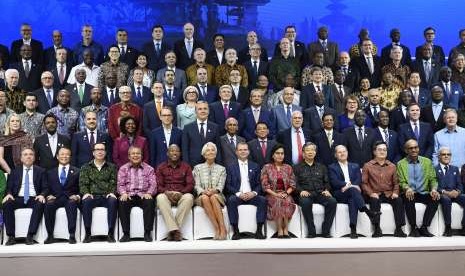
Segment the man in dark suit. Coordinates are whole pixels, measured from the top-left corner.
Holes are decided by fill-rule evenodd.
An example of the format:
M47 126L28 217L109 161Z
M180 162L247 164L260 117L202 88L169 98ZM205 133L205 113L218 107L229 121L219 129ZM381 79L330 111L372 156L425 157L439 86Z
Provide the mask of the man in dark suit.
M424 44L421 48L421 54L412 64L413 70L419 72L421 80L420 86L426 89L430 89L433 85L439 81L439 72L442 65L436 60L432 58L433 51L430 44Z
M419 72L411 72L409 76L408 83L409 88L408 88L412 93L413 98L420 106L422 108L430 104L431 102L431 95L429 91L429 89L424 88L420 86L421 81Z
M451 80L452 72L450 68L446 66L440 68L439 77L440 80L438 84L443 89L444 93L444 102L451 107L456 109L456 110L463 106L463 102L464 92L460 84Z
M172 108L168 106L163 106L160 113L161 125L150 132L150 135L146 136L150 139L150 161L151 165L155 168L160 164L165 161L167 161L167 150L170 144L177 144L180 148L182 144L182 131L178 128L173 125L174 116L174 112Z
M324 114L333 114L333 119L337 117L336 110L325 105L325 98L324 93L318 92L314 94L314 106L307 108L304 112L304 128L309 129L313 133L318 132L324 128L323 119ZM338 122L333 122L335 129L338 129Z
M193 51L197 48L205 48L202 42L194 38L194 27L192 23L187 23L183 26L184 38L179 40L174 43L174 52L176 53L177 61L176 66L183 70L185 70L190 65L194 64L195 62L193 58Z
M180 91L181 94L187 86L187 79L185 70L176 67L176 62L177 58L176 54L172 51L168 51L165 56L166 67L159 69L156 75L156 80L162 82L166 84L169 83L169 86L173 86ZM171 71L173 75L167 73Z
M145 104L143 108L143 130L145 137L150 137L150 133L156 128L161 127L162 123L160 116L161 111L163 107L167 106L171 108L173 117L173 122L176 122L175 117L175 110L176 106L172 103L164 99L163 94L164 93L163 84L159 82L155 82L152 86L152 92L154 96L154 100Z
M208 77L207 69L202 67L201 67L197 69L196 76L196 82L195 86L199 92L199 100L206 101L210 104L218 100L218 91L216 86L210 85L207 82Z
M57 105L57 98L58 90L55 90L53 87L54 78L51 72L47 71L42 73L41 78L42 87L32 92L36 95L37 101L37 110L39 113L46 114L49 110Z
M64 207L66 212L68 224L69 237L68 241L71 245L76 243L75 234L76 230L77 210L80 201L79 188L79 168L70 165L71 157L71 149L66 147L59 149L57 157L59 165L52 169L48 170L47 175L47 182L49 189L49 194L47 197L47 202L45 205L44 215L46 228L48 236L44 243L49 244L55 242L53 234L54 233L56 210L61 207Z
M93 146L97 143L104 143L107 151L106 158L111 161L111 138L107 133L103 133L97 130L97 115L95 111L88 111L85 115L85 123L86 129L83 131L74 133L72 139L72 145L71 147L74 154L72 157L72 164L79 168L88 162L92 159L92 150Z
M382 65L380 57L373 54L373 42L369 39L365 39L362 43L362 52L360 57L355 58L352 62L354 67L356 68L360 75L360 79L366 78L370 80L371 87L376 87L380 86L381 76L381 65Z
M40 87L40 80L43 68L41 63L35 63L32 59L32 46L25 44L20 47L20 59L17 63L12 63L10 67L19 71L19 81L18 86L22 88L28 92L32 92Z
M428 45L430 49L431 47L431 52L430 56L434 62L441 66L445 65L445 55L442 47L434 43L435 36L436 30L432 27L426 27L423 33L425 39L425 43L417 47L415 52L416 60L422 60L423 50L426 45Z
M291 121L292 113L295 111L301 111L301 107L293 104L295 94L294 93L294 87L286 87L283 89L282 98L283 102L273 107L272 110L273 114L276 119L277 132L290 128L292 126Z
M219 132L218 125L208 121L209 109L207 102L199 101L196 105L195 109L197 118L195 122L186 125L183 130L182 141L182 153L183 161L189 164L193 167L199 163L203 162L203 158L201 154L201 150L204 144L208 142L212 142L217 145L219 145ZM221 163L221 153L219 152L216 158L217 163Z
M225 51L225 39L223 34L218 33L213 36L213 40L214 48L206 54L206 63L211 65L215 67L215 68L222 64L226 63L225 55L224 57Z
M442 129L446 126L443 119L443 115L445 111L449 106L443 102L443 96L444 98L443 90L440 86L436 85L431 88L431 96L432 102L428 105L422 108L421 111L420 120L430 124L432 129L434 133L441 129Z
M68 51L64 48L58 48L55 50L54 48L54 54L56 51L55 63L49 65L45 68L53 74L54 78L54 89L60 90L65 88L69 76L72 68L72 63L68 59Z
M399 97L400 101L400 105L390 112L390 129L394 129L397 133L400 125L406 123L408 120L408 114L407 110L409 105L414 101L412 94L410 90L403 90L402 92L401 90Z
M317 162L321 163L327 166L337 161L334 156L334 150L337 145L345 145L345 140L343 135L337 132L338 127L335 127L335 121L336 115L329 113L324 113L322 117L323 128L314 134L313 135L311 140L316 144L318 150L318 154L316 158Z
M250 99L249 91L246 87L242 86L241 87L241 82L242 78L240 74L240 71L236 69L232 69L229 74L229 82L232 89L232 96L231 100L239 103L243 109L249 105L249 97Z
M133 69L133 74L134 84L130 86L132 91L132 96L133 102L139 106L139 107L143 108L145 104L153 100L153 95L149 88L143 85L143 78L144 74L142 69L138 68Z
M303 120L303 116L301 111L294 111L292 114L291 123L291 127L279 132L276 137L277 142L283 144L284 148L285 156L285 162L291 165L295 165L299 163L303 160L302 147L305 143L310 141L311 137L310 130L302 128Z
M225 127L225 123L226 119L230 117L239 118L240 113L241 109L241 105L237 102L231 100L232 94L232 90L231 86L227 85L222 85L219 90L220 101L215 102L210 104L209 120L217 124L220 131L220 135L224 135L226 132Z
M120 56L119 61L124 63L128 65L129 69L133 69L136 65L136 61L139 54L139 51L135 48L128 45L128 34L127 30L123 29L118 29L116 35L116 44L112 44L109 48L114 47L118 47L118 48L120 52Z
M406 65L411 66L411 56L410 51L408 47L400 43L400 36L401 38L400 30L397 28L393 28L390 32L391 43L384 47L381 52L381 67L384 67L383 66L391 63L391 56L390 58L392 46L398 46L402 48L402 56L400 64L402 65Z
M284 37L288 38L290 42L290 56L291 58L295 58L299 63L301 68L304 68L307 63L308 63L309 59L306 48L305 43L298 41L296 41L297 32L296 31L296 27L292 25L290 25L285 27L285 32ZM281 55L280 44L279 42L275 45L274 56L279 56Z
M399 126L398 132L400 145L405 145L405 142L411 139L417 140L421 156L424 156L431 159L434 147L434 135L430 123L420 122L420 106L416 103L411 103L408 108L409 121L406 123Z
M334 101L334 106L333 106L337 114L342 114L345 112L344 99L346 95L348 95L352 94L353 90L349 87L345 85L345 81L346 77L344 71L341 69L339 69L335 71L334 78L334 83L330 87Z
M226 168L227 167L235 163L237 163L236 148L239 143L245 143L245 139L237 135L239 127L238 126L238 122L234 117L229 117L225 123L225 128L227 132L226 134L220 137L220 141L219 150L221 153L223 164Z
M8 239L5 245L13 245L16 243L15 238L15 210L21 208L32 208L32 213L30 219L26 240L26 244L30 245L34 244L33 236L35 235L39 226L42 216L46 197L48 193L45 170L38 166L33 165L35 156L34 150L30 148L24 148L21 152L21 165L12 170L8 178L6 190L6 195L3 200L4 220Z
M117 82L117 79L116 74L109 74L105 76L105 86L102 90L102 104L107 107L109 107L114 104L120 102L118 90L116 86Z
M396 133L394 130L389 129L389 114L387 110L383 110L378 113L379 119L378 127L375 130L375 141L382 141L386 144L387 150L387 159L395 164L401 159L401 151L402 147L399 144L397 131Z
M46 170L52 169L58 165L56 157L59 151L63 147L70 148L71 142L69 138L64 135L58 134L57 129L57 118L52 114L50 113L44 116L43 123L47 133L37 137L34 142L33 147L36 154L35 163Z
M334 67L333 72L337 72L337 70L342 70L344 74L344 79L343 84L350 89L349 91L359 91L360 74L357 67L352 63L351 64L351 59L348 52L344 51L343 51L339 53L339 59L337 65Z
M268 139L269 131L267 124L264 122L257 122L255 129L255 133L257 138L252 140L248 142L250 153L249 160L253 161L259 165L260 169L266 164L270 162L271 158L271 149L278 143L274 140Z
M357 164L361 167L367 162L372 159L372 147L375 141L375 133L373 129L365 127L364 125L366 118L366 113L362 110L357 110L354 116L355 125L344 130L344 133L343 133L346 145L349 155L349 161Z
M367 114L368 119L371 123L371 125L375 127L378 125L379 121L379 112L382 111L389 111L380 105L381 97L381 92L379 89L373 88L368 91L368 106L364 109L366 116Z
M249 86L248 84L249 91L257 87L257 83L259 75L268 75L268 62L260 59L262 49L260 44L256 43L250 47L250 59L246 60L243 64L247 70Z
M320 92L324 94L325 101L325 105L331 108L334 108L334 101L332 93L330 86L323 83L323 70L319 67L312 67L311 72L313 82L306 85L302 88L300 99L300 104L304 110L314 105L314 95L316 92Z
M65 88L70 94L70 107L79 112L80 112L82 108L91 104L91 92L94 87L91 85L85 82L86 76L86 71L82 68L77 68L75 71L75 77L76 81L74 84L70 84Z
M314 52L324 52L325 66L332 67L335 65L338 59L339 50L339 46L336 42L328 41L328 28L324 26L318 29L318 40L313 42L309 44L308 48L309 48L308 52L310 57L313 57Z
M43 53L43 66L49 70L50 67L54 67L56 65L57 61L56 53L59 48L64 48L67 53L67 55L69 63L66 64L70 66L70 68L73 66L72 55L71 49L68 48L63 46L63 37L61 31L55 29L52 33L52 39L53 45L45 49Z
M269 138L273 138L276 134L276 119L271 111L266 108L262 106L263 102L263 97L260 90L252 90L250 96L251 106L241 111L240 120L240 127L242 135L247 141L249 141L256 138L255 131L256 124L259 122L264 122L268 125L269 131Z
M255 239L266 239L262 232L262 231L266 218L266 201L262 191L260 179L260 167L255 163L249 160L248 159L250 151L246 142L238 142L235 152L237 157L235 162L227 167L227 177L224 190L225 194L227 197L227 207L229 220L233 230L232 240L237 240L241 238L238 226L239 215L238 212L238 206L243 205L253 205L257 207L256 215L257 227L255 235Z
M148 68L152 69L155 73L166 65L165 60L165 54L172 49L165 40L163 40L164 33L164 29L162 25L155 25L152 29L152 40L144 44L142 49L148 60Z
M22 57L20 52L23 45L29 45L32 50L32 64L42 64L43 45L42 42L34 39L32 39L32 29L31 25L27 23L23 23L20 30L22 38L17 40L13 41L11 45L11 51L10 62L12 63L17 62L21 62Z
M255 44L258 43L258 37L256 32L254 31L249 31L246 38L247 42L247 46L241 49L238 53L238 63L240 64L244 64L245 62L246 61L250 59L250 47ZM268 56L266 48L262 48L260 56L260 60L266 62L268 61Z

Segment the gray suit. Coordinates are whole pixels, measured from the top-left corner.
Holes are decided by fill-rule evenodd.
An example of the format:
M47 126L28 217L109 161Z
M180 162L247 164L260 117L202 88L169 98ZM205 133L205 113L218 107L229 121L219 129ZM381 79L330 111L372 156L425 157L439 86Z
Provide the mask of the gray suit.
M175 68L175 81L174 86L182 91L187 87L187 80L185 71L181 69L177 68ZM165 67L158 70L156 76L156 80L161 82L164 83L164 76L167 69L167 67Z
M278 132L291 127L291 122L292 121L288 120L286 106L285 108L284 104L280 104L274 107L273 107L272 111L277 121L277 124ZM292 104L291 110L291 114L295 111L302 111L300 106L299 106Z
M222 160L225 167L227 167L233 164L238 161L235 151L236 150L235 146L240 142L245 142L245 138L236 135L235 138L235 144L234 146L229 139L229 138L228 134L226 134L220 137L220 146L219 151L221 151Z

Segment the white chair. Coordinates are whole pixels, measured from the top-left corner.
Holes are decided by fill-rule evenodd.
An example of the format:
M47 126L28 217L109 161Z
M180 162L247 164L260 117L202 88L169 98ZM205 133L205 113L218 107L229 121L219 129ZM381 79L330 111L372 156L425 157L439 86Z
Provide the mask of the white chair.
M238 208L238 216L239 214L238 223L238 227L240 232L243 233L245 232L250 233L255 233L257 229L257 224L256 215L257 207L253 205L239 205ZM229 233L233 233L233 230L231 225Z
M107 208L105 207L95 207L92 211L92 219L91 232L91 236L107 236L109 231L107 213ZM83 219L82 217L81 224L81 240L83 240L85 236L86 233ZM114 234L115 240L118 236L118 229L117 225L115 225Z
M32 213L32 208L21 208L15 210L15 238L26 238L28 232L29 224ZM34 240L39 243L43 243L46 235L45 224L43 217L42 217L39 223L38 229L36 233L33 237ZM8 239L4 239L5 242Z
M383 233L383 234L392 235L394 234L396 226L395 222L393 209L391 205L387 203L383 203L381 204L381 208L380 210L382 213L380 217L380 227Z
M294 234L297 238L301 238L302 237L301 224L301 211L299 207L297 206L290 221L289 222L288 228L288 232ZM273 221L267 220L266 234L267 238L271 238L275 233L277 236L277 231L275 222Z
M193 207L193 222L194 220L193 229L194 233L193 234L193 239L196 240L200 239L213 238L215 234L214 228L211 223L203 207L198 206ZM229 222L226 207L222 209L224 220L225 225L228 229Z
M321 234L322 232L322 226L324 219L325 208L320 204L314 203L312 209L316 234ZM302 236L302 237L306 237L308 233L308 230L306 222L302 211L300 205L299 207L301 214ZM335 237L335 226L334 219L331 227L330 234Z
M463 215L463 208L457 203L453 202L452 204L451 215L451 228L454 229L462 229L462 225L461 223ZM439 214L440 212L439 219L439 227L438 234L441 235L444 233L445 227L443 214L441 206L439 206Z
M337 208L335 219L335 232L334 237L341 237L350 234L350 222L349 215L348 204L338 203ZM358 212L357 227L357 233L371 238L371 222L366 214L362 212Z
M68 221L65 208L61 207L56 210L56 214L54 230L54 234L53 234L55 239L64 239L69 240ZM77 212L76 231L75 236L78 237L80 236L80 224L79 226L80 218L80 212L78 208Z
M144 221L143 212L142 208L136 206L131 209L130 218L130 238L144 238ZM123 234L122 231L121 219L118 219L120 232L120 237L118 238L121 238ZM155 221L154 219L154 224L152 229L154 234L155 232Z
M416 222L417 226L421 226L422 224L424 213L426 209L426 205L421 203L415 203L416 213ZM431 224L428 228L428 231L432 234L436 236L440 236L443 233L439 234L439 212L436 212L436 213L433 218ZM407 225L407 229L410 231L406 234L409 234L411 230L411 227L407 219L406 221Z
M193 215L192 208L188 213L185 218L184 223L181 227L180 231L181 231L183 239L192 240L193 238ZM156 237L157 241L160 241L166 239L168 235L168 230L165 223L162 215L159 209L157 209L157 218ZM173 214L176 214L177 208L172 206L172 210Z

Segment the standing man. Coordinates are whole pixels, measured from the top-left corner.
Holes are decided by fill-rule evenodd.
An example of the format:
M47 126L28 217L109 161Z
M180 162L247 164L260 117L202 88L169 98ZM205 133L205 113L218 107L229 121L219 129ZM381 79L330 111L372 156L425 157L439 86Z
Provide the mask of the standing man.
M213 36L213 41L214 49L213 49L206 54L206 59L207 63L214 67L218 67L220 65L225 63L226 59L224 58L225 48L225 38L223 34L218 33L214 35Z
M51 72L54 76L54 83L53 85L55 89L64 89L67 84L67 80L69 76L72 66L72 62L68 62L68 52L66 48L60 47L55 50L56 52L55 63L44 67Z
M153 99L153 95L149 88L143 85L144 71L140 68L134 68L133 71L133 77L134 83L130 87L132 91L132 97L135 103L141 108L143 108L145 104L149 102Z
M373 129L365 127L364 125L366 118L366 113L362 110L357 110L354 117L355 125L344 130L343 136L344 135L347 148L349 155L349 161L357 164L360 166L362 166L367 162L372 159L372 154L371 150L375 141L375 134Z
M69 53L70 60L68 64L72 66L73 63L71 53L71 49L68 48L63 45L63 38L62 34L60 30L53 30L52 35L52 43L53 45L47 48L43 51L43 64L45 68L54 67L57 63L57 50L61 48L65 49L65 52Z
M375 130L375 141L382 141L386 144L387 150L387 159L395 164L401 159L401 150L402 146L399 144L397 132L389 128L389 122L390 120L388 111L382 110L384 111L379 112L379 122L378 126Z
M291 127L288 128L278 133L276 140L283 145L284 145L285 159L286 164L295 165L303 161L303 155L302 151L303 145L310 141L311 135L310 130L302 128L303 120L303 114L299 111L293 111L291 119Z
M171 50L171 46L163 39L164 35L164 29L162 25L154 25L152 29L152 40L144 44L142 50L147 57L149 62L148 67L155 72L166 65L164 58L166 53Z
M450 68L446 66L440 68L439 75L439 86L443 89L444 93L444 103L455 109L459 109L460 106L462 106L461 99L463 99L464 94L462 86L458 83L451 80L452 72Z
M447 104L445 104L443 100L444 96L443 89L438 85L434 85L431 90L431 98L432 100L430 104L426 106L421 109L421 113L420 120L430 124L432 129L434 133L442 129L446 126L443 117L445 111L450 108Z
M183 91L187 86L187 81L186 74L185 70L182 69L176 66L176 64L178 57L176 53L172 51L168 51L164 56L166 64L166 67L162 68L157 71L156 80L165 83L167 82L166 77L166 71L170 70L174 74L173 78L174 77L171 81L174 86L179 90Z
M39 113L36 111L37 105L37 99L36 95L32 93L28 93L26 96L24 103L23 103L26 109L25 111L19 115L21 119L21 125L24 131L29 134L33 137L36 138L43 133L43 124L44 114ZM1 127L0 125L0 129L2 129ZM1 94L0 97L1 99ZM8 114L8 109L7 112Z
M271 111L261 105L263 105L263 96L260 90L255 89L250 92L250 100L251 106L241 111L240 120L240 124L242 136L248 141L249 141L257 137L254 132L257 122L265 122L269 129L269 137L272 138L276 135L276 119Z
M33 51L32 61L35 63L42 63L42 58L43 46L42 42L32 38L32 26L28 23L23 23L20 29L21 39L16 40L12 42L10 49L11 49L11 53L10 62L12 63L21 61L20 50L23 45L29 45Z
M323 26L318 29L317 35L319 40L313 42L309 44L308 49L309 57L313 57L314 52L323 52L325 57L325 66L332 67L335 65L338 59L339 47L337 43L328 40L328 27Z
M290 74L296 79L300 79L301 68L300 67L299 61L298 61L290 56L290 42L288 38L282 38L280 42L280 55L275 55L271 61L269 67L269 79L274 88L275 92L283 89L285 85L285 80L287 75Z
M18 70L19 74L19 86L25 90L29 92L36 90L40 87L40 78L43 68L41 62L37 62L32 59L33 51L30 45L25 44L20 47L20 58L21 58L18 62L10 64L10 68Z
M93 29L91 25L86 24L82 26L81 32L82 40L77 43L73 49L74 61L75 64L78 64L86 60L85 59L84 54L85 50L91 50L95 58L96 65L102 64L104 59L104 54L103 47L97 42L93 40Z
M308 61L308 56L305 44L301 42L296 40L297 33L296 28L295 26L291 25L285 27L285 32L284 37L288 39L289 39L290 45L290 57L295 59L299 62L300 68L304 68ZM274 56L279 56L280 54L280 43L275 44Z
M255 129L255 134L257 138L250 141L248 143L250 151L250 155L249 159L259 165L260 169L264 167L263 166L271 161L271 149L277 144L276 140L268 139L269 133L268 125L264 122L257 122Z
M249 91L257 87L257 83L259 75L268 75L268 68L269 66L268 61L263 61L260 59L262 51L261 45L257 43L249 47L250 59L246 60L243 65L244 65L247 71L248 76L248 80L249 86L248 84Z
M101 104L102 94L100 88L95 87L90 90L90 105L86 106L81 109L79 121L79 130L81 131L85 130L85 116L87 112L92 111L97 114L97 130L104 132L108 132L108 107Z
M313 139L311 139L316 145L317 149L319 153L316 157L317 162L324 164L326 166L328 166L336 161L335 157L334 152L336 146L345 144L345 140L344 135L338 132L335 126L335 115L330 113L324 113L322 116L322 128L313 134Z
M177 108L174 104L164 99L164 89L162 83L157 81L153 83L151 90L153 94L153 100L145 104L143 108L143 130L146 137L149 137L151 131L159 127L162 123L161 118L161 114L162 108L166 106L171 108L173 111L173 118L174 122L176 121L174 111Z
M231 117L226 120L225 125L226 134L220 137L220 143L219 150L221 153L223 163L225 167L229 166L233 163L237 162L236 148L239 143L245 143L245 139L237 135L239 127L238 122L235 118Z
M399 126L399 132L398 130L400 146L401 145L405 144L406 141L410 139L414 139L418 142L419 150L420 150L419 154L428 158L431 158L433 153L434 147L434 134L430 125L430 124L420 121L420 106L416 103L411 103L408 108L408 115L409 121Z
M193 84L197 89L200 93L199 94L199 100L207 101L210 104L218 100L218 91L216 86L210 85L208 83L208 68L200 67L196 70L196 80L194 84Z
M41 78L42 87L32 92L36 95L38 107L37 109L39 113L46 114L49 110L57 105L57 100L58 90L54 89L53 85L54 79L53 75L50 71L46 71L42 73Z
M180 69L185 70L189 66L195 63L193 57L193 53L195 49L200 48L204 49L204 44L200 41L194 38L194 25L191 23L186 23L183 27L184 38L175 42L174 45L174 51L178 59L176 64Z
M209 120L217 124L220 130L220 134L225 135L225 123L226 119L230 117L238 118L241 110L241 104L235 101L231 101L232 95L232 90L231 86L227 85L220 86L219 92L220 100L216 102L210 104Z
M127 30L123 29L118 29L116 33L116 41L117 43L109 47L115 46L118 47L120 55L120 61L128 65L129 69L133 69L136 65L136 60L138 56L139 52L137 49L128 45L128 34Z
M75 131L76 133L79 116L78 112L73 109L69 107L70 101L70 92L62 88L58 93L57 99L58 105L50 109L46 114L54 114L57 119L58 125L58 133L59 133L68 137L71 138Z
M79 113L81 112L81 108L87 106L91 104L91 91L94 87L86 82L86 70L82 68L77 68L75 71L75 78L76 80L74 84L69 84L65 89L70 92L71 99L70 100L70 106Z

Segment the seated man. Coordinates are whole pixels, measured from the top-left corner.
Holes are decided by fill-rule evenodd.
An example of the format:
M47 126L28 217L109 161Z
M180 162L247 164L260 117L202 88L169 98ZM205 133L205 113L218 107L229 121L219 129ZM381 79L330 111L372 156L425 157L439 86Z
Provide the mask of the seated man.
M160 210L169 233L167 239L169 241L181 241L183 238L180 229L185 220L186 216L193 206L193 200L194 198L192 193L194 185L194 181L191 168L188 163L181 161L181 151L178 145L172 143L169 147L167 152L168 160L159 165L156 172L158 189L159 194L156 199L157 206ZM171 209L172 205L177 206L176 216L174 215Z
M35 154L33 148L24 148L21 152L21 161L22 165L14 168L8 177L6 195L3 200L4 217L6 232L8 239L5 245L15 245L15 210L21 208L32 208L32 213L26 239L26 244L30 245L34 244L33 235L36 234L44 210L45 198L48 193L48 189L45 177L45 170L38 166L33 165L35 160Z
M47 197L47 202L45 206L44 215L47 232L48 236L44 243L49 244L55 242L53 235L54 231L55 223L56 210L61 207L64 207L66 212L68 224L69 238L69 244L76 244L75 234L76 230L77 210L80 201L79 190L79 168L70 165L71 159L71 148L63 147L58 150L57 158L59 165L47 172L47 182L50 194Z
M98 142L93 145L93 153L94 159L82 166L80 174L79 184L82 197L82 209L85 231L85 236L83 243L91 243L92 210L96 207L103 207L107 208L108 220L108 232L107 241L111 243L115 243L114 230L117 213L117 206L118 202L115 194L116 190L117 173L117 169L115 165L108 162L107 163L105 158L106 154L106 144Z
M294 172L296 179L296 189L298 196L299 204L302 208L303 215L306 222L308 231L307 238L316 238L316 232L313 217L312 207L314 202L323 205L325 209L325 217L322 226L322 236L326 238L330 238L330 228L333 223L336 212L337 203L336 199L332 197L329 191L331 189L326 166L315 161L315 157L317 153L317 147L314 143L308 142L304 144L302 150L304 160L298 164L294 166Z
M445 225L445 230L443 236L450 237L452 236L451 221L451 214L452 202L457 202L463 209L465 206L465 196L463 193L463 186L458 167L450 165L452 155L450 149L446 147L439 148L439 164L435 168L438 181L438 191L441 195L440 201L443 213ZM460 232L461 235L465 235L465 212L461 224L462 224L462 228Z
M375 212L379 212L381 208L381 203L390 203L393 209L396 228L394 234L395 237L406 237L406 236L402 229L405 224L404 206L402 200L399 196L399 185L396 170L396 166L387 159L387 147L386 142L378 141L374 144L373 149L374 159L366 163L365 164L362 171L362 190L368 198L370 209ZM374 225L375 229L372 237L382 237L382 231L380 227L380 221L378 216L374 221Z
M410 139L405 142L404 149L407 155L397 163L397 171L400 187L404 192L403 197L408 221L411 226L411 231L409 236L414 237L424 236L425 238L434 236L426 229L430 225L438 207L438 203L440 196L436 189L438 184L432 161L425 157L419 155L419 148L418 143L415 139ZM423 218L423 222L421 227L417 229L416 222L416 214L415 203L418 202L426 205L426 209Z
M120 195L119 200L119 213L124 236L120 240L120 242L128 242L130 239L130 216L132 207L141 207L143 210L144 226L144 241L149 242L153 241L151 234L153 228L155 211L155 203L153 198L156 193L156 182L155 171L151 166L144 162L143 163L142 149L132 145L128 150L129 162L122 166L118 172L118 177L117 190Z
M237 240L241 238L238 226L238 206L240 205L249 204L257 207L256 217L257 225L257 229L255 235L255 239L266 239L262 232L262 229L266 219L266 200L263 194L260 181L260 167L255 163L251 161L248 161L249 153L249 147L247 143L243 142L238 142L236 148L236 155L239 160L227 167L227 177L224 190L227 197L227 208L229 220L234 232L231 240Z

